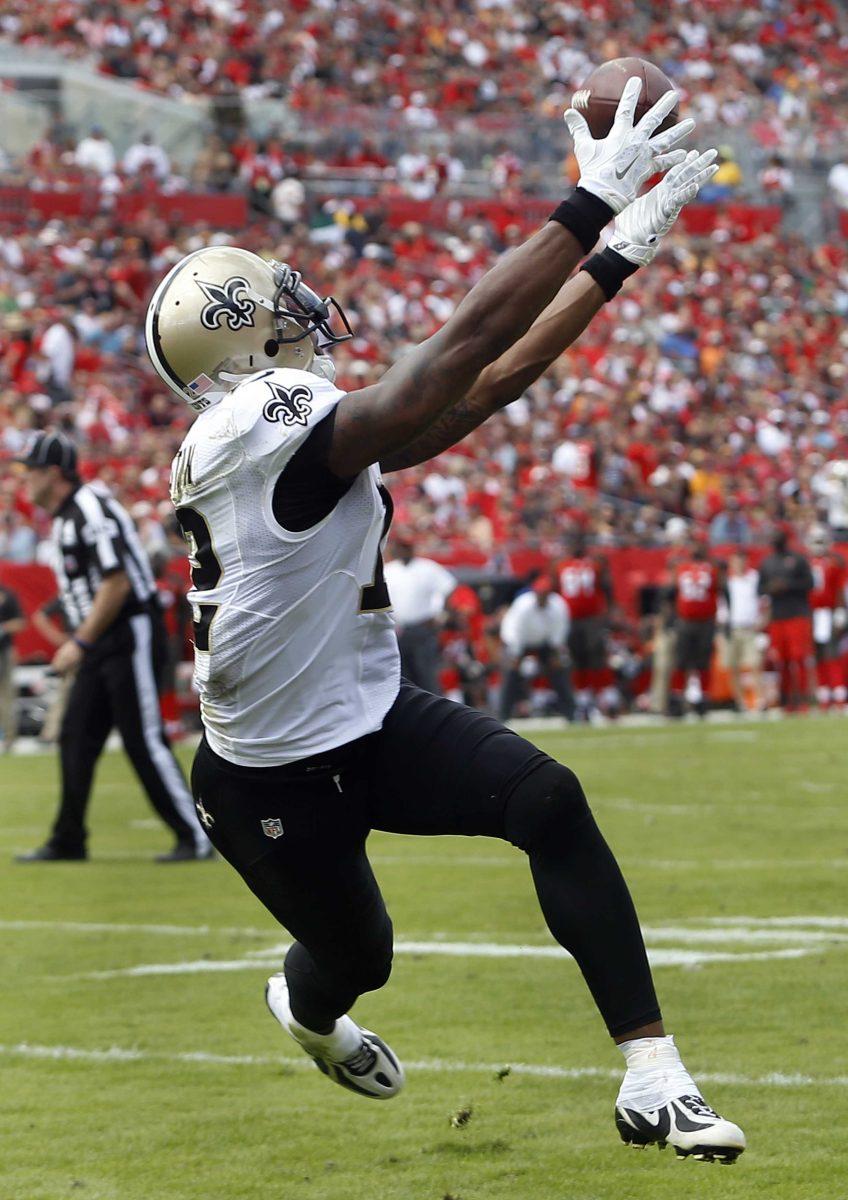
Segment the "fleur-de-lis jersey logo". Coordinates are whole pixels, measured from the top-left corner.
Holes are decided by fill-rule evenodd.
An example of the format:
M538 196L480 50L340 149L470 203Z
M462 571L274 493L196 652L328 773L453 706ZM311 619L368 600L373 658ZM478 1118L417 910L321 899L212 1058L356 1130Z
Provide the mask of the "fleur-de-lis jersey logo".
M201 311L200 318L202 325L209 330L220 329L224 320L231 331L235 331L243 327L250 327L254 325L253 315L256 307L255 303L248 298L249 283L243 277L230 277L223 285L196 280L209 302Z
M290 427L296 424L306 426L312 410L312 392L307 386L300 385L287 389L278 384L267 382L272 397L266 403L263 409L263 416L268 422L276 423L281 421L284 426Z

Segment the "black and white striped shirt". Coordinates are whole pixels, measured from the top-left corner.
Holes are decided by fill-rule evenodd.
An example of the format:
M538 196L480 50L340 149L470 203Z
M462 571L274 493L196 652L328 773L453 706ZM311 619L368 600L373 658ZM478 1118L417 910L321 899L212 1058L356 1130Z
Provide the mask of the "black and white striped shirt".
M79 486L65 501L54 517L52 534L53 538L54 562L63 608L71 629L78 628L90 611L95 594L106 576L120 570L125 571L131 587L130 595L120 617L132 615L146 607L157 591L149 561L131 519L125 509L103 489L96 484Z

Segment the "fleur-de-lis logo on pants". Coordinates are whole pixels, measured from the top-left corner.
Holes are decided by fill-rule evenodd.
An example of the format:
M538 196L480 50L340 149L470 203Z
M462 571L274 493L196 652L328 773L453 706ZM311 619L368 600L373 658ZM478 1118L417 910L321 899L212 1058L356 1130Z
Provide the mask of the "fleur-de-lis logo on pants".
M231 331L254 325L253 315L256 307L255 303L248 298L249 282L241 277L231 277L223 284L196 281L209 302L203 308L200 315L201 324L208 330L220 329L224 320Z
M292 427L295 423L306 427L312 408L312 392L307 386L300 385L287 389L278 384L268 382L272 397L267 401L263 409L263 415L266 420L273 423L282 422L283 426Z

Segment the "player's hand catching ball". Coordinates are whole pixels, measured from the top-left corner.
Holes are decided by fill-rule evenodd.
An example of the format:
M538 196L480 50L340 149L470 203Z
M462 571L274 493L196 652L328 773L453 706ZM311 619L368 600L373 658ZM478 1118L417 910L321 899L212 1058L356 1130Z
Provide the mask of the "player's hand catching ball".
M616 219L609 242L609 247L633 263L642 266L652 261L657 252L661 238L669 232L683 207L694 199L703 185L711 179L719 168L714 164L718 151L711 149L700 154L697 150L688 151L683 161L672 167L658 184L626 208Z
M681 162L685 152L671 150L695 128L694 119L685 119L663 133L655 134L679 99L673 89L661 97L634 127L633 120L643 82L635 76L628 79L623 89L611 130L604 139L593 140L586 119L575 108L568 108L563 117L574 142L574 151L581 174L577 185L601 199L617 214L635 200L642 185L654 174Z

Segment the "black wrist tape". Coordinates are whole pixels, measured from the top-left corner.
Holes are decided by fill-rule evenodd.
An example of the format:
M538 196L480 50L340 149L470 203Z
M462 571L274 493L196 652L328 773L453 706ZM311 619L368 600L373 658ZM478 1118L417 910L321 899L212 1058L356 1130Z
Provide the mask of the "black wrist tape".
M598 240L601 231L615 215L611 207L602 200L578 186L565 201L560 203L548 219L560 223L577 239L585 253L589 253Z
M637 271L638 266L607 246L602 252L593 255L582 264L581 270L587 271L602 289L608 301L614 298L623 285L624 281Z

